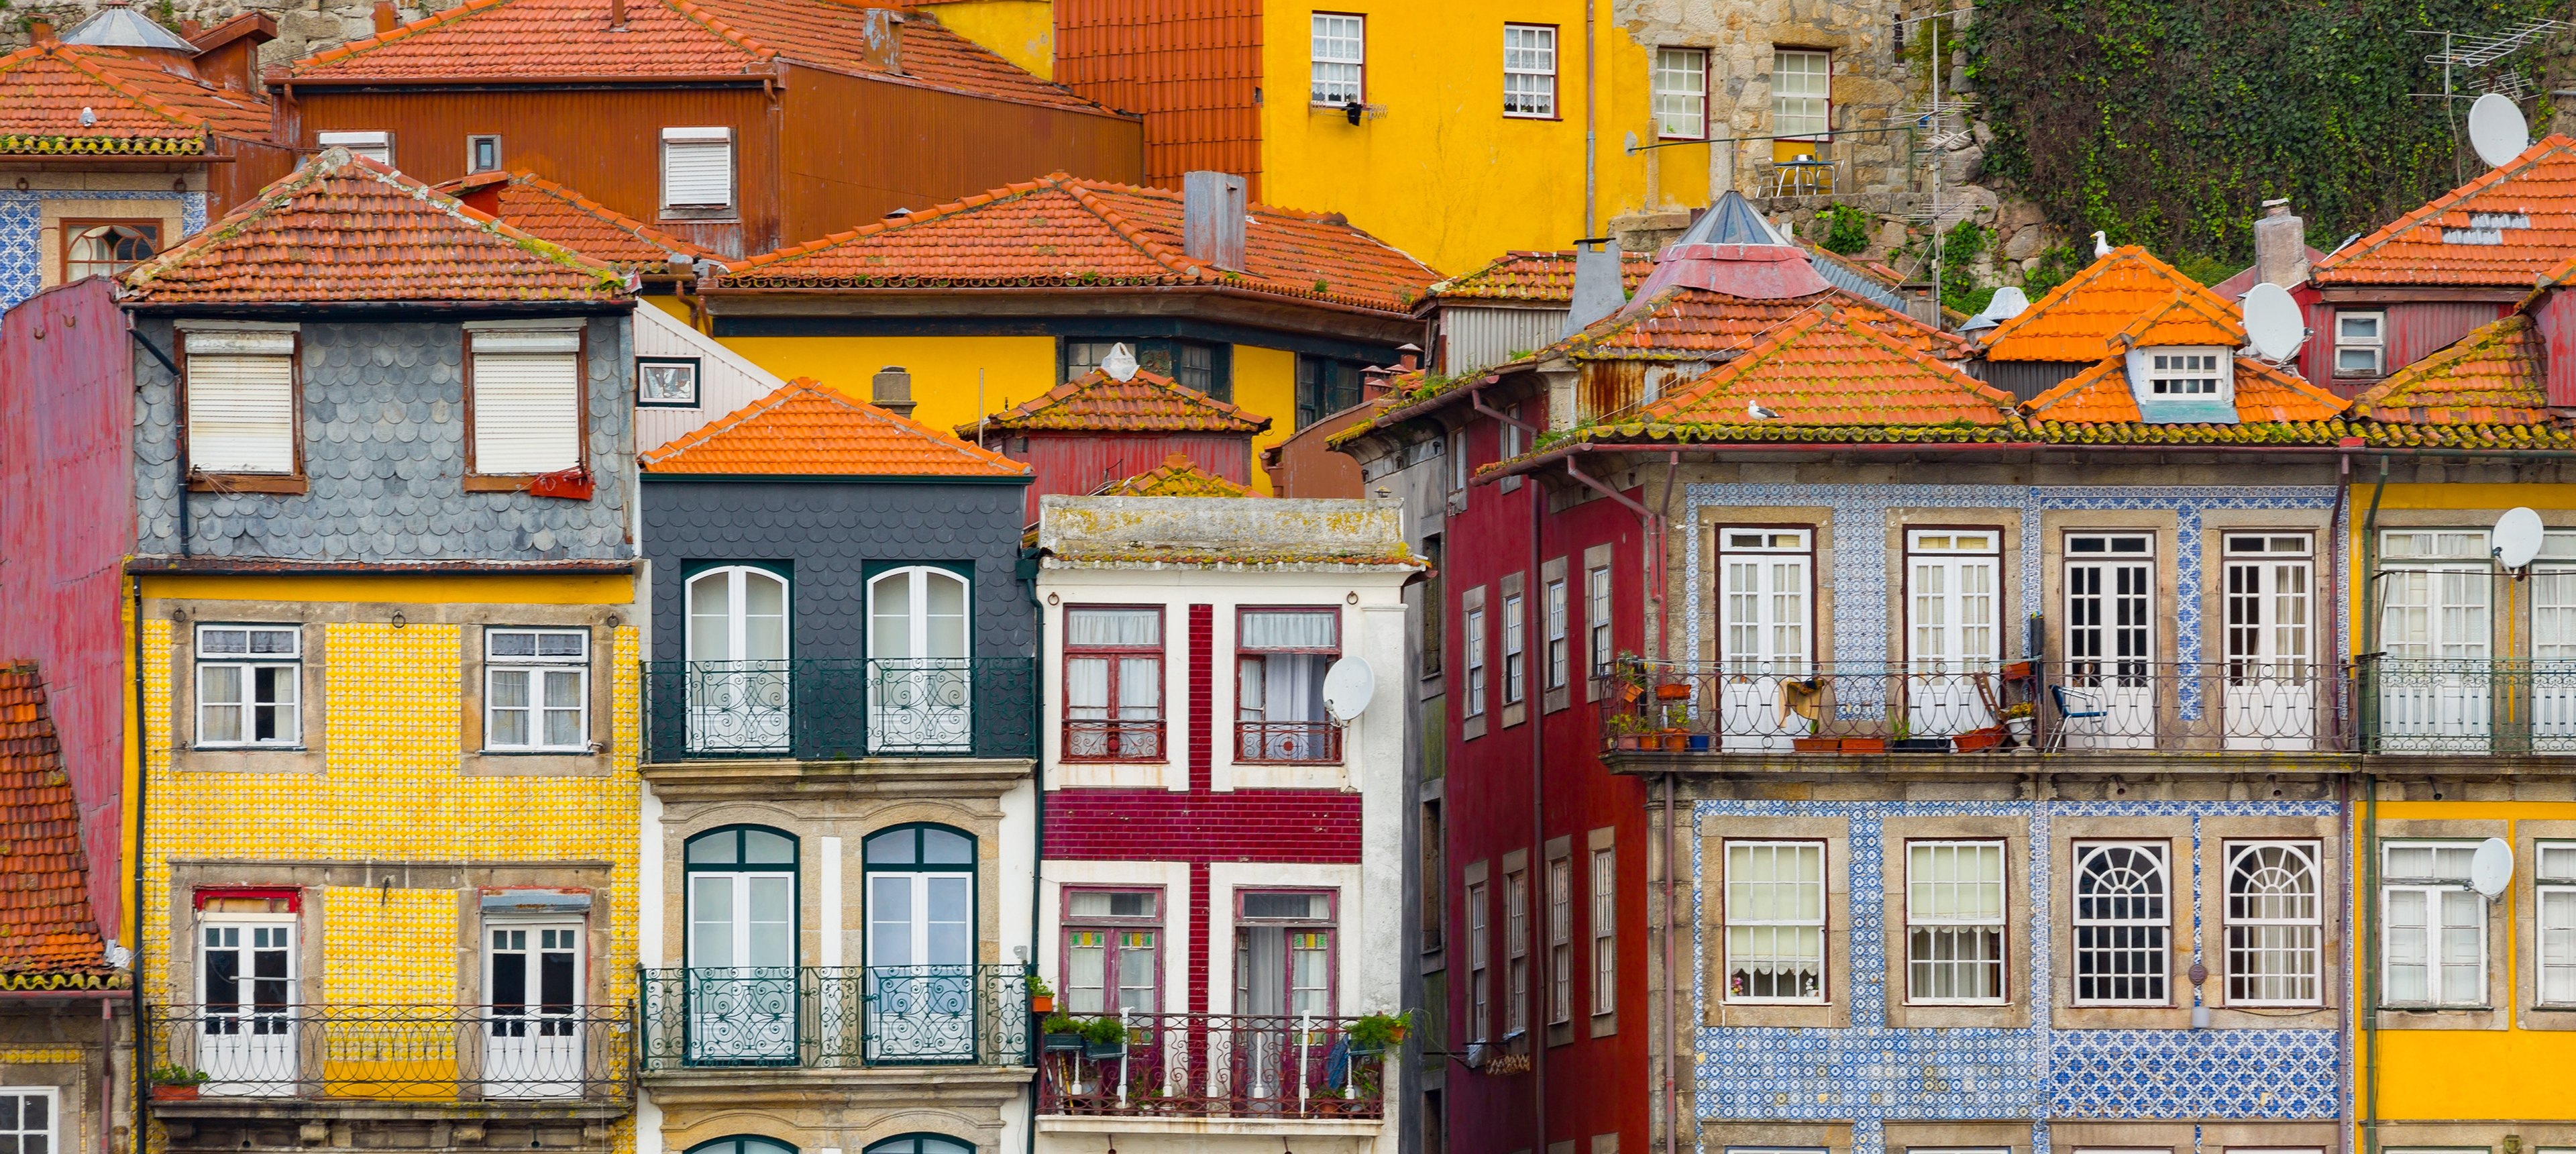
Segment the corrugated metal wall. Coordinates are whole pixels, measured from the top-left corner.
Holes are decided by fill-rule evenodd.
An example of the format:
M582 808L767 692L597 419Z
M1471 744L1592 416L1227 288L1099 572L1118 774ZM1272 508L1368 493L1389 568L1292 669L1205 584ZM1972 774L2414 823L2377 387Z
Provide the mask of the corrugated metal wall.
M1541 349L1559 339L1568 313L1565 309L1446 307L1441 311L1443 372L1450 375L1501 364L1517 353Z
M1193 170L1218 170L1246 176L1251 198L1262 199L1258 109L1253 94L1263 83L1261 64L1262 32L1259 0L1055 0L1056 79L1090 99L1145 116L1143 180L1153 186L1179 188L1181 174ZM1304 101L1303 89L1268 94L1268 99ZM1282 78L1284 84L1304 85L1303 76Z
M696 408L636 407L638 451L648 452L756 401L781 386L781 379L688 326L678 318L648 303L641 303L633 313L635 352L638 357L690 357L700 361L699 404Z
M2554 407L2576 407L2576 294L2561 289L2550 291L2534 312L2544 343L2544 380L2548 404Z
M2381 311L2386 313L2385 371L2392 372L2457 342L2469 332L2506 314L2512 307L2509 303L2485 301L2447 301L2372 303L2346 301L2313 303L2307 308L2309 336L2301 354L2302 375L2311 382L2326 386L2340 396L2351 397L2377 383L2377 378L2337 378L2334 374L2335 314L2339 311Z
M1057 433L1032 435L994 434L986 439L987 446L1033 466L1036 480L1027 491L1027 521L1036 522L1038 498L1048 494L1088 495L1108 483L1147 472L1162 465L1172 453L1186 453L1198 467L1241 484L1250 484L1250 438L1244 435L1186 434L1114 435L1091 433Z
M1972 376L2009 393L2026 402L2091 366L2085 362L1997 362L1975 359L1966 362L1964 369Z

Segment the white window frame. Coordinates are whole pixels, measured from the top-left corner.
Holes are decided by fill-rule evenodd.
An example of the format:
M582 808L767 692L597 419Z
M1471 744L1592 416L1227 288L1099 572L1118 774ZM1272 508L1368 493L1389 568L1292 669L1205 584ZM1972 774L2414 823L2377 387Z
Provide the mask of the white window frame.
M1550 25L1508 23L1504 25L1503 77L1503 115L1508 118L1533 119L1557 119L1557 27Z
M475 134L467 136L467 147L466 168L469 175L490 171L499 171L503 169L502 156L502 137L497 134ZM475 154L485 141L489 141L492 160L490 164L481 164Z
M576 328L478 328L469 323L467 352L473 424L472 473L478 476L526 476L586 467L586 333ZM503 378L515 374L507 389L501 385Z
M2387 316L2383 310L2336 310L2332 316L2333 332L2331 375L2337 377L2373 378L2385 375L2387 368L2386 358ZM2368 322L2370 330L2366 337L2355 338L2347 334L2345 324L2347 320ZM2346 368L2347 351L2367 354L2369 364L2364 368Z
M1506 871L1504 880L1505 956L1507 1006L1504 1040L1525 1034L1529 1027L1530 991L1529 985L1531 953L1529 871L1525 868Z
M2144 354L2149 370L2148 397L2167 399L2223 399L2230 395L2228 387L2229 357L2224 349L2158 349Z
M2474 850L2474 842L2430 840L2387 841L2381 845L2381 978L2378 998L2382 1005L2412 1008L2491 1009L2491 959L2487 941L2493 912L2486 900L2468 885L2465 863L2459 867L2459 876L2397 877L2387 864L2398 851L2421 848ZM2475 938L2477 947L2476 1001L2450 1001L2442 997L2441 915L2450 895L2461 895L2478 910ZM2400 959L2393 909L2397 895L2414 893L2422 897L2424 914L2422 952L2410 959ZM2392 970L2402 962L2425 967L2426 1001L2398 1001L2390 996Z
M1553 691L1565 688L1570 678L1569 595L1568 581L1561 576L1543 583L1543 611L1545 615L1545 670L1543 688Z
M1590 851L1590 893L1593 976L1591 994L1591 1014L1600 1015L1612 1013L1616 1006L1616 847L1601 847Z
M1988 838L1915 839L1904 843L1906 878L1905 921L1906 936L1905 969L1905 1002L1909 1005L2008 1005L2012 995L2010 962L2012 939L2011 863L2008 840ZM1998 951L1990 963L1995 967L1997 993L1990 997L1941 997L1917 992L1916 967L1923 966L1988 964L1988 959L1916 958L1913 939L1915 930L1972 930L1992 926ZM1920 849L1956 849L1993 846L1999 866L1996 882L1977 880L1944 883L1934 879L1915 879L1915 850ZM1995 885L1999 890L1995 917L1935 917L1918 909L1916 886L1937 884Z
M740 201L739 153L731 127L665 127L660 131L657 182L662 214L667 218L675 214L691 219L717 219L738 214ZM685 151L718 147L723 150L726 188L722 201L709 201L702 198L682 199L675 195L672 178L674 146Z
M2534 851L2535 907L2534 1004L2559 1008L2576 1006L2576 842L2540 841ZM2549 997L2549 980L2553 973L2565 974L2568 991L2565 997Z
M578 1016L585 1003L588 974L588 945L584 920L576 915L518 915L484 917L481 938L483 997L486 1007L498 1011L496 959L507 954L523 955L529 960L522 993L528 995L521 1005L519 1022L538 1023L544 1019L543 982L543 960L545 953L569 953L572 962L571 998L564 1014L556 1014L558 1031L565 1016ZM514 935L505 946L500 935ZM536 944L527 944L532 933Z
M1547 865L1547 909L1549 1010L1547 1019L1550 1025L1570 1024L1573 1014L1573 966L1573 873L1571 856L1549 858Z
M1609 566L1599 566L1587 570L1587 625L1590 635L1592 678L1609 677L1615 659L1612 616L1613 585Z
M195 748L302 748L302 629L294 622L200 623L194 638L196 709ZM258 669L287 670L284 684L293 695L260 703L251 697ZM210 739L208 720L210 710L225 708L242 710L233 739ZM235 694L219 702L208 698L208 673L213 670L235 670ZM210 654L206 646L209 634L243 632L243 648L238 654L228 651ZM255 653L256 634L284 635L293 646L286 652ZM264 740L256 737L255 709L274 708L274 737Z
M44 1101L44 1120L40 1128L29 1128L21 1124L26 1109L22 1103L13 1104L5 1114L6 1124L0 1124L0 1133L14 1138L10 1148L20 1154L65 1154L59 1140L61 1093L59 1087L26 1085L0 1086L0 1097ZM28 1137L41 1137L42 1149L32 1150L27 1149Z
M1655 116L1659 139L1704 139L1708 134L1708 49L1694 47L1658 46L1650 70L1651 112ZM1685 130L1676 131L1675 124L1686 125Z
M327 131L317 133L316 142L318 149L342 147L357 155L365 157L389 168L394 167L394 140L392 132L379 130Z
M1770 1005L1824 1005L1830 1003L1831 934L1830 929L1830 846L1818 839L1729 839L1722 845L1724 936L1724 970L1718 977L1723 1002L1731 1004ZM1738 967L1735 930L1813 930L1819 947L1815 959L1819 980L1814 994L1769 995L1739 994L1733 989L1732 976ZM1782 890L1810 884L1817 886L1817 915L1812 919L1800 917L1753 918L1739 913L1735 902L1738 884L1772 886L1773 912L1778 913L1777 900ZM1771 852L1775 866L1782 850L1815 851L1817 866L1812 882L1803 878L1783 880L1775 876L1767 881L1738 883L1733 875L1737 849ZM1787 957L1777 949L1776 945L1766 954L1754 950L1747 957L1763 957L1776 963Z
M2223 842L2220 884L2222 937L2226 965L2225 1004L2232 1006L2318 1006L2323 1004L2324 976L2324 914L2326 906L2324 860L2321 843L2315 840L2259 839ZM2240 861L2267 850L2287 850L2305 864L2310 888L2307 895L2311 910L2307 917L2241 914L2236 886ZM2306 997L2262 998L2238 993L2256 980L2285 980L2294 985L2303 984L2311 991ZM2306 954L2308 964L2304 972L2276 971L2240 964L2240 959L2250 955L2278 957L2285 952ZM2264 934L2274 941L2249 947L2239 945L2240 930ZM2280 936L2301 935L2306 941L2279 945Z
M586 628L489 627L484 630L484 751L514 753L591 752L588 721L591 638ZM558 677L568 674L573 684L575 705L569 710L546 704L543 690ZM523 674L527 691L522 705L502 706L496 683L506 674ZM504 727L499 715L506 710L525 713L525 741L514 743L495 740ZM575 738L567 742L545 741L548 718L564 712L571 712ZM535 654L502 656L495 652L503 638L532 638ZM577 654L544 654L548 640L578 639Z
M300 472L300 333L292 330L191 330L184 332L186 463L191 470L220 475L260 475L293 476ZM221 368L234 378L229 395L218 398L209 376ZM257 374L256 381L239 379Z
M1832 52L1825 50L1775 48L1771 75L1773 132L1777 138L1788 140L1815 140L1829 137L1831 133ZM1789 72L1782 67L1793 58L1810 59L1822 62L1820 69ZM1792 75L1803 78L1795 85L1800 91L1787 91L1781 77ZM1805 90L1810 86L1804 77L1821 77L1822 93ZM1816 101L1812 108L1792 108L1791 101Z
M2073 1005L2116 1007L2169 1006L2173 1001L2172 963L2174 952L2174 890L2170 843L2162 841L2089 840L2072 843L2073 868L2070 877L2070 983ZM2083 891L2087 867L2120 851L2146 854L2153 862L2160 891L2143 896L2158 910L2153 916L2131 908L2140 898L2109 896L2092 898L2096 908L2087 916L2087 898ZM2154 969L2131 975L2112 970L2088 974L2086 964L2142 951L2152 952ZM2087 996L2087 978L2099 985L2115 985L2123 981L2150 980L2152 994L2140 996ZM2111 945L2086 946L2083 941L2087 929L2109 933L2116 941ZM2135 944L2132 939L2152 940L2152 946ZM2108 913L2099 907L2105 903L2115 903Z
M1503 705L1519 704L1525 700L1527 679L1525 666L1527 631L1525 598L1519 594L1508 594L1503 597L1502 614Z
M1316 12L1310 16L1310 104L1337 109L1366 100L1366 17L1350 13Z
M1487 673L1485 651L1485 612L1480 604L1463 609L1463 628L1467 649L1466 699L1464 717L1481 717L1486 711Z
M1482 1043L1490 1037L1491 1016L1490 1011L1490 927L1489 892L1487 883L1479 881L1465 885L1465 910L1469 944L1470 998L1470 1041Z

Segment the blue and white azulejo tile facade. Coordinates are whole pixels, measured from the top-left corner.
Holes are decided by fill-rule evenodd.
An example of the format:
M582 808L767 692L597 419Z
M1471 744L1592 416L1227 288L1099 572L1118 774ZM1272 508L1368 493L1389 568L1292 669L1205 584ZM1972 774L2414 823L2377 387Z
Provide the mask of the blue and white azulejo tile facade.
M14 306L42 289L42 202L50 200L178 202L180 209L182 236L192 235L206 227L207 202L203 192L133 191L108 191L73 189L0 189L0 311ZM180 238L165 238L165 246Z

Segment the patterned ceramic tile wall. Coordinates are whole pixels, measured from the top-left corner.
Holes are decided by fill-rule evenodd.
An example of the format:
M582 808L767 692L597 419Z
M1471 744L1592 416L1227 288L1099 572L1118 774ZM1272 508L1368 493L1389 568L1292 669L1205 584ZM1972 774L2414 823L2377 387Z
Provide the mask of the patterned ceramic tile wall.
M2331 1029L2056 1030L2051 1025L2053 947L2047 917L2019 917L2031 970L2031 1028L1889 1028L1883 962L1891 939L1881 903L1854 899L1849 910L1847 984L1850 1025L1842 1028L1698 1027L1694 1082L1700 1119L1846 1121L1853 1123L1853 1154L1878 1154L1886 1121L2030 1118L2034 1154L2048 1154L2048 1120L2173 1118L2330 1119L2337 1115L2337 1032ZM2006 817L2027 820L2030 852L2021 869L2026 910L2047 910L2051 874L2050 823L2056 817L2172 816L2193 818L2193 889L2197 898L2201 866L2198 819L2214 816L2333 816L2331 802L1865 802L1699 801L1694 810L1695 832L1706 836L1710 818L1835 817L1848 821L1847 885L1854 895L1879 893L1884 861L1883 823L1895 817ZM1693 837L1693 1005L1705 1010L1713 993L1706 964L1708 889L1716 875ZM2202 946L2195 901L2192 953Z
M182 235L193 234L206 226L206 200L203 192L52 190L0 190L0 310L13 307L42 288L41 202L45 200L116 200L181 202Z
M453 891L362 887L326 887L322 894L324 940L332 961L325 974L321 999L331 1004L432 1005L452 1003L457 989L456 896Z

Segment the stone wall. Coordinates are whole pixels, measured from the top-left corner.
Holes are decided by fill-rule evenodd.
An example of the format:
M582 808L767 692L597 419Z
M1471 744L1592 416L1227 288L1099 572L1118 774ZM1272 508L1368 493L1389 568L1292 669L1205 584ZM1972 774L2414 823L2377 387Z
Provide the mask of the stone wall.
M247 11L265 11L277 20L278 38L262 47L262 64L285 64L306 55L375 34L374 0L140 0L134 7L173 29L183 29L186 20L208 28ZM39 3L11 7L6 25L0 25L0 48L12 51L29 43L26 24L30 18L50 20L59 31L79 23L100 6L99 0L43 0ZM395 7L396 20L406 23L452 7L459 0L404 0Z

